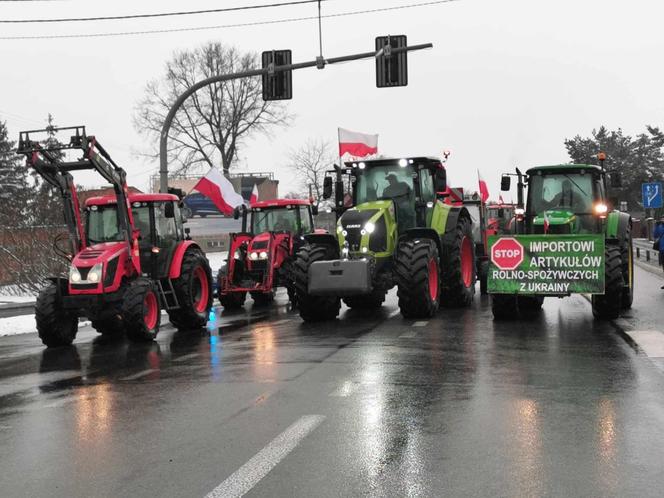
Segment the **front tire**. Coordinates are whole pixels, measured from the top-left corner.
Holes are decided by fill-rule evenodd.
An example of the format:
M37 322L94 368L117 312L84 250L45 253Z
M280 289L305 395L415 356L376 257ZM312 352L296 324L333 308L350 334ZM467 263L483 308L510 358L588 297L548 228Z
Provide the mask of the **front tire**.
M439 306L441 281L440 276L440 261L437 247L433 240L422 239L417 241L409 240L403 242L398 246L395 270L398 292L399 305L402 315L407 318L430 318L435 314Z
M481 295L488 295L488 281L489 261L482 261L480 264L479 275L480 287L480 291Z
M48 347L58 347L71 345L77 333L78 327L78 319L77 315L63 309L56 284L52 283L41 290L36 301L35 312L36 323L38 334L44 345Z
M607 246L605 250L605 293L602 295L592 295L592 309L594 317L601 320L609 320L618 318L620 313L623 297L624 282L620 248L615 246Z
M308 293L308 276L309 268L314 262L334 259L334 253L328 245L314 244L307 244L298 251L293 267L293 273L300 316L304 321L311 322L328 320L332 320L336 318L340 309L340 298L333 296L313 296Z
M179 329L196 329L206 326L213 299L212 276L208 260L203 253L198 250L187 250L182 261L180 277L172 281L180 308L168 312L171 323Z
M161 311L156 287L153 282L145 278L138 278L130 283L125 293L122 308L122 314L127 337L134 342L148 342L154 340L159 330L161 315Z
M246 298L246 292L231 292L227 294L222 294L222 283L227 274L227 266L222 266L219 270L217 275L218 293L219 300L224 309L229 310L238 310L244 305Z
M460 216L457 222L456 230L453 232L451 240L445 237L445 254L442 267L442 278L443 286L441 294L441 303L448 307L462 307L469 306L472 302L475 290L476 266L471 220L465 216Z

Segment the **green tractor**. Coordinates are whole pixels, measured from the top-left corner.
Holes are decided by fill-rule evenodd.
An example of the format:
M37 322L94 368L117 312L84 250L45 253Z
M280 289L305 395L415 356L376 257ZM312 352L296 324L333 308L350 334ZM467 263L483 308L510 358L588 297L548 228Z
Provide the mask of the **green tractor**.
M301 317L306 321L333 320L340 311L341 299L350 309L380 308L388 291L396 285L401 313L406 318L427 318L433 316L441 304L451 306L468 306L473 299L476 273L471 218L465 207L446 205L443 200L446 183L446 173L443 163L436 158L415 157L398 159L382 159L348 163L343 167L336 166L324 180L324 199L330 199L335 189L336 234L320 233L305 235L306 243L297 254L293 274Z
M632 220L629 214L609 209L608 187L620 187L620 175L616 172L609 172L604 168L605 154L599 153L599 165L573 164L534 167L522 174L517 168L516 175L503 175L501 188L504 192L510 190L512 176L518 177L518 202L513 233L490 238L489 292L492 296L493 317L500 319L513 318L520 312L540 309L545 297L562 297L577 293L591 294L593 316L599 319L613 319L632 305L634 285L632 231ZM527 202L524 210L524 189L527 184Z

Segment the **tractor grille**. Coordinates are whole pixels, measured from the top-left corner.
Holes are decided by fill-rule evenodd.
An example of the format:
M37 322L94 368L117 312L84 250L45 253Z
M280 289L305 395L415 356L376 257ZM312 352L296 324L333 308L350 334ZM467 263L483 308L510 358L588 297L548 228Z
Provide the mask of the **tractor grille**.
M77 267L77 269L81 277L81 280L87 280L88 274L90 271L92 267Z
M82 252L79 256L80 259L95 259L100 256L103 252L104 251L85 251L87 252Z
M112 285L115 278L116 273L118 266L119 261L120 257L114 257L107 265L104 280L104 287L108 287Z
M373 252L383 252L387 250L387 238L385 217L381 216L375 223L375 228L374 233L370 234L369 245L369 250Z
M379 210L364 210L362 211L350 210L343 214L340 221L343 228L347 233L345 237L351 251L358 251L360 248L360 244L362 236L361 232L364 226Z
M560 225L550 225L547 234L571 234L571 224L562 224ZM544 225L536 225L532 228L535 234L544 234Z

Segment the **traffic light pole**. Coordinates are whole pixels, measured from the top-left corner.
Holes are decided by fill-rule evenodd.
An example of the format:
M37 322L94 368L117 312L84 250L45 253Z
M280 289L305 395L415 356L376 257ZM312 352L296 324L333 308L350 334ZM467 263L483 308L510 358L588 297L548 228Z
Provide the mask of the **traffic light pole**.
M177 112L185 101L193 94L202 88L212 84L242 78L261 76L267 74L314 67L322 68L326 65L330 65L345 62L379 57L384 55L382 50L326 59L322 63L320 59L306 62L274 67L273 71L264 68L248 71L214 76L201 81L193 85L180 95L170 109L164 121L160 137L160 192L167 193L168 187L167 141L171 126ZM431 48L434 44L429 43L405 47L393 48L390 53L394 55L404 52L416 51Z

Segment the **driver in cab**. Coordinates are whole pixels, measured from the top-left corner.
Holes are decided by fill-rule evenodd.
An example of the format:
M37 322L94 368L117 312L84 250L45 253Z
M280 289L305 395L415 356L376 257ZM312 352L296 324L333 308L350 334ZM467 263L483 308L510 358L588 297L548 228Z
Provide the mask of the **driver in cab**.
M391 173L386 176L386 179L389 185L383 190L382 198L390 198L394 200L398 214L398 224L400 229L409 228L414 220L410 209L411 189L409 185L404 182L400 182L395 174Z

